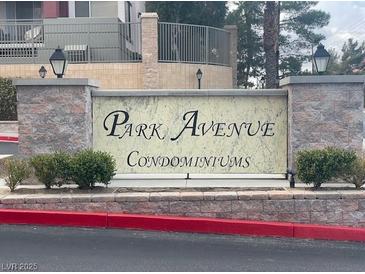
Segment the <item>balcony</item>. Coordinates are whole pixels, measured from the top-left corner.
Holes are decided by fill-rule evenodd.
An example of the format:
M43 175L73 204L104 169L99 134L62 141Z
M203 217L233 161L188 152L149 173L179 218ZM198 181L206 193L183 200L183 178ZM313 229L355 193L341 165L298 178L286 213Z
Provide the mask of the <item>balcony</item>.
M90 78L100 80L102 88L130 88L135 89L148 88L197 88L197 83L195 74L199 68L203 70L202 88L232 88L234 84L235 67L232 46L232 34L230 30L204 26L172 23L158 22L157 15L146 14L139 23L125 23L116 18L68 18L46 19L35 21L0 21L0 76L9 77L36 78L41 65L45 66L48 72L52 71L49 65L49 57L58 46L63 48L68 57L69 65L65 77L72 78ZM54 77L49 72L46 77Z
M25 63L43 64L48 62L48 58L59 45L68 54L69 63L101 63L142 62L141 41L141 23L124 23L115 18L60 18L58 19L48 19L33 21L0 21L0 62L4 64ZM158 62L169 62L222 65L229 66L229 32L223 29L204 26L158 22Z
M141 61L140 40L140 23L123 23L119 20L115 18L96 19L82 18L62 18L58 19L46 19L38 21L6 21L0 22L0 62L9 64L20 63L25 64L30 63L39 64L48 63L48 59L54 50L59 46L64 49L68 56L70 63L126 62L136 62Z

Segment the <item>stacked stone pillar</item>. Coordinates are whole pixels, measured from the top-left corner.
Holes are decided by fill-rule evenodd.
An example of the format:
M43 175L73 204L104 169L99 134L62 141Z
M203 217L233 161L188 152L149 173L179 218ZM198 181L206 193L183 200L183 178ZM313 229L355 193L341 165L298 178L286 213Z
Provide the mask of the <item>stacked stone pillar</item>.
M92 147L92 101L91 94L92 90L98 87L97 83L88 79L32 79L30 80L16 80L12 83L16 86L17 92L17 105L18 117L19 139L18 151L20 156L26 157L37 154L54 152L59 150L73 152L83 149Z
M328 75L326 76L296 76L283 79L280 83L281 88L288 90L288 168L295 168L295 158L298 151L304 149L319 148L323 148L327 146L334 146L354 150L360 154L363 149L362 145L363 141L363 120L364 98L364 86L365 76L347 75Z
M143 13L141 16L142 40L142 51L143 73L143 85L144 89L155 89L159 88L159 77L158 54L158 17L157 13Z

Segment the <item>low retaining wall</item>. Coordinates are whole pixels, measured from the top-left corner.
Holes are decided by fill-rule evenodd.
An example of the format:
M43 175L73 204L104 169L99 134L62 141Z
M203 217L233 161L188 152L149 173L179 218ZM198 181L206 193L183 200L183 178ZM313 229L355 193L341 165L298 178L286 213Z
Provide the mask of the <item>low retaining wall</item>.
M100 212L118 212L140 214L185 216L267 221L292 222L296 223L342 225L346 226L365 227L365 192L353 190L339 191L312 191L289 190L285 191L242 191L214 192L169 192L92 194L67 194L63 195L49 194L41 194L23 195L11 194L3 195L0 199L0 208L50 210L62 210Z

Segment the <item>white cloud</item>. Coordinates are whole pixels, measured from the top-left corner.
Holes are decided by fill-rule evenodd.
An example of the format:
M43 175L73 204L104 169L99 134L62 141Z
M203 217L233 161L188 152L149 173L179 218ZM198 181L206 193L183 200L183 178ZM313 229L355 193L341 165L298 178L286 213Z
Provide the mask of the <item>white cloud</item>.
M365 23L365 2L349 1L320 1L316 7L317 8L330 13L331 17L329 25L321 29L320 32L326 35L326 39L324 43L327 48L334 48L338 51L340 51L344 42L349 38L353 38L361 43L365 38L365 33L364 29Z

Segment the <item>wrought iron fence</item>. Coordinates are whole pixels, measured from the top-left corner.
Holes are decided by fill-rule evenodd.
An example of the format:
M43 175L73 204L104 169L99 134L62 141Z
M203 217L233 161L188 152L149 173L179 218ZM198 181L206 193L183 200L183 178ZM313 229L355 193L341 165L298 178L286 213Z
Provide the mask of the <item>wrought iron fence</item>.
M114 23L64 23L60 24L54 23L47 23L43 21L22 22L16 21L0 21L0 63L47 63L49 57L55 49L59 46L64 49L70 63L107 62L141 62L141 32L140 23L124 23L120 22Z
M199 63L230 66L230 33L223 29L205 26L184 24L160 22L158 30L159 34L158 43L159 41L159 62L176 62Z

